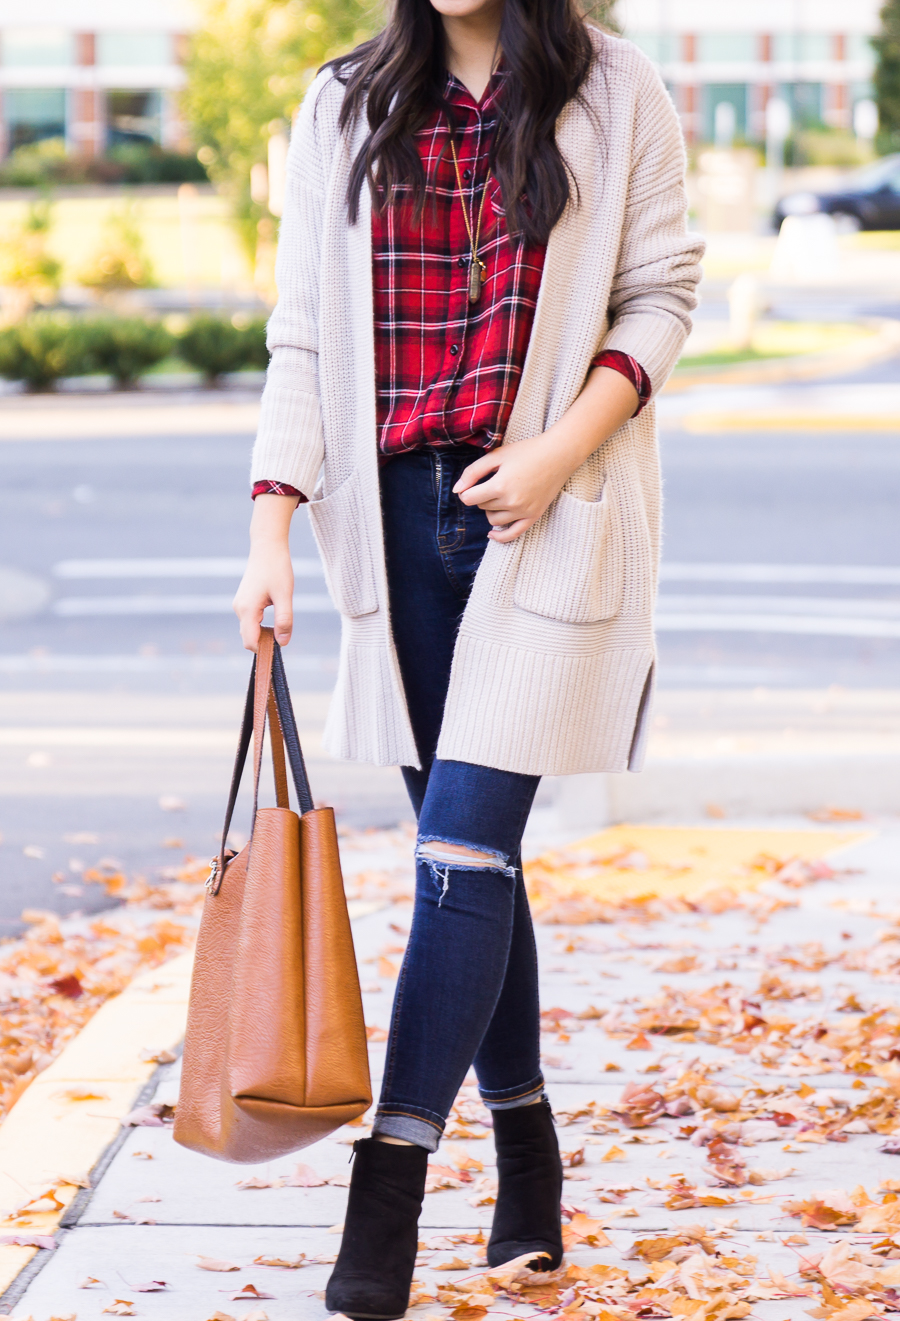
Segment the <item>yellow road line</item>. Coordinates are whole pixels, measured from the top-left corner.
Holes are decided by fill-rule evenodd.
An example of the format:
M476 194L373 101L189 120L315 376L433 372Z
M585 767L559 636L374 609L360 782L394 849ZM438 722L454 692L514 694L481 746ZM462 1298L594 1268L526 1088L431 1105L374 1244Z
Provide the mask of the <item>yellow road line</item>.
M823 411L749 410L698 412L684 416L679 422L683 429L696 434L703 434L731 431L780 430L793 431L900 431L900 414L888 413L828 413Z

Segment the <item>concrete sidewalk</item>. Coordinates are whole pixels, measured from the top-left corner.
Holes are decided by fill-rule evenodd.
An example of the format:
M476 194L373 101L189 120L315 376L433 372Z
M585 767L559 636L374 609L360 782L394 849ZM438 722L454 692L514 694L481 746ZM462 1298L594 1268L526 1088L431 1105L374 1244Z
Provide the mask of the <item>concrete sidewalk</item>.
M856 1233L853 1226L879 1223L892 1234L890 1204L867 1217L846 1199L860 1184L880 1209L879 1180L900 1176L900 1163L879 1152L897 1121L896 982L900 972L900 915L895 907L899 827L889 823L828 856L829 867L795 863L759 887L754 882L786 861L776 834L759 833L756 853L743 873L722 868L721 884L704 899L664 907L641 894L641 871L657 872L650 860L621 833L616 858L603 860L603 846L545 864L595 875L593 908L577 900L546 905L537 927L546 1029L544 1067L569 1166L564 1198L572 1246L566 1261L582 1269L605 1262L609 1296L599 1304L567 1282L552 1282L551 1293L516 1301L494 1284L465 1285L479 1270L492 1212L493 1146L474 1085L464 1087L446 1140L434 1160L436 1189L425 1198L414 1317L438 1318L461 1303L460 1318L565 1310L591 1316L757 1316L767 1321L804 1317L824 1296L812 1262L836 1239L871 1250L885 1232ZM322 1291L339 1244L352 1141L368 1130L352 1126L298 1155L259 1168L222 1165L175 1146L168 1126L125 1129L95 1186L70 1204L54 1252L42 1252L0 1303L13 1318L47 1321L116 1314L193 1321L221 1318L324 1321ZM359 837L344 855L350 887L368 896L387 886L400 898L359 908L354 925L377 1090L394 981L410 919L408 846L395 833ZM838 1230L819 1232L786 1211L785 1202L832 1205L836 1188L844 1192L844 1211L805 1217ZM631 897L615 912L602 910L602 876L612 868L631 885ZM161 1068L143 1100L177 1101L178 1062ZM845 1321L880 1314L882 1303L856 1303ZM717 842L712 830L686 850L696 858ZM692 864L673 855L666 865L673 876ZM797 829L810 823L784 820L759 825ZM840 1309L826 1292L824 1317ZM530 851L544 845L534 823ZM900 1253L889 1239L882 1262ZM319 1186L291 1186L299 1162L301 1181Z

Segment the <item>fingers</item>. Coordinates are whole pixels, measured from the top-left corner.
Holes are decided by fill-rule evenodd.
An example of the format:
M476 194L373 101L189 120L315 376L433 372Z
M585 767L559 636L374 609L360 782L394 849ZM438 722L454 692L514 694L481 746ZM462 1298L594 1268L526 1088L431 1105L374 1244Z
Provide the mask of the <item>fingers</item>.
M238 593L233 604L233 608L239 620L241 637L244 648L253 652L258 650L260 631L265 605L261 602L254 605L247 605Z
M280 646L284 647L290 642L292 634L293 618L292 600L290 596L280 597L274 601L274 631L275 639Z
M477 460L465 468L453 488L453 493L460 495L476 484L482 481L484 477L498 469L500 465L498 453L495 452ZM473 500L469 500L464 503L471 504Z
M536 519L522 518L504 527L494 527L488 535L488 539L501 543L507 543L516 539L531 527Z

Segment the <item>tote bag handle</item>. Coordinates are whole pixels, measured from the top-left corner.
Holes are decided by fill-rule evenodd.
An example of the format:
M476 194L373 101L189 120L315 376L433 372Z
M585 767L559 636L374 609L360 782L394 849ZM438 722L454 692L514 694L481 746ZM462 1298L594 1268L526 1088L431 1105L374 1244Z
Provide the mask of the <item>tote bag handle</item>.
M251 741L254 745L254 790L251 838L257 810L265 727L268 718L278 807L289 806L285 761L286 750L301 815L313 810L314 805L291 700L280 646L275 642L273 628L261 628L258 653L253 660L227 805L219 853L206 884L208 892L214 894L219 890L227 865L234 853L227 849L227 839Z

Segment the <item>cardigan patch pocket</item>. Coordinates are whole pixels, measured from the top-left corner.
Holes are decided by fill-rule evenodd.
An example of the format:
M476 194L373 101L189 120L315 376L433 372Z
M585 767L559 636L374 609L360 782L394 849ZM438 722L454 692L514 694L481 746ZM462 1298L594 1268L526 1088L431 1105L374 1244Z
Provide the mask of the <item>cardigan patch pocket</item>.
M608 482L600 498L594 502L580 499L563 490L540 520L526 534L513 592L514 605L522 609L560 622L578 624L599 622L616 616L622 607L624 571L621 530L614 515L612 490Z
M362 493L360 473L357 469L328 496L311 500L307 506L314 534L322 556L327 584L336 607L341 614L352 618L376 612L378 603L373 567L373 556L367 533L365 504Z

